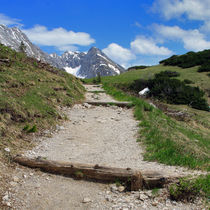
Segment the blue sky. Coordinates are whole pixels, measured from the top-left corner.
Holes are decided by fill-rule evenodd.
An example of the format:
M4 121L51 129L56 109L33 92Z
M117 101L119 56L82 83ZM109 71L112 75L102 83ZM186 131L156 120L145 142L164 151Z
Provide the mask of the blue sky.
M210 0L111 0L62 0L58 1L40 0L32 1L20 0L6 1L0 0L0 23L10 27L17 26L21 28L27 35L32 42L37 45L43 50L49 53L55 52L59 54L67 50L87 51L90 47L95 46L101 49L112 59L122 65L128 67L132 65L149 65L158 64L159 61L174 54L182 54L191 51L198 51L210 48Z

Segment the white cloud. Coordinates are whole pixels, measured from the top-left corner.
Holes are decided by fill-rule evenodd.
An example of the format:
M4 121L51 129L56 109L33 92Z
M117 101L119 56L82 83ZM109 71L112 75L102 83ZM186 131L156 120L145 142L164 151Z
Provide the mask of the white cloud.
M156 0L154 4L154 8L155 10L160 12L166 19L176 18L182 16L182 15L186 15L189 19L194 20L204 20L202 21L210 20L210 4L209 0Z
M177 26L172 26L156 25L155 28L156 32L162 37L166 39L173 40L177 40L183 42L184 46L184 48L188 50L199 51L210 48L210 41L205 40L205 36L200 31L196 29L192 30L184 30Z
M1 13L0 14L0 24L7 25L5 26L17 25L18 26L22 26L22 24L20 22L21 20L13 18L11 18Z
M95 42L95 41L88 33L82 32L67 31L66 29L59 27L61 28L57 28L50 30L48 30L45 26L37 25L30 29L24 29L23 32L28 36L31 41L38 45L45 46L53 46L58 48L59 49L72 49L72 47L76 47L73 45L87 46Z
M155 42L154 40L145 38L146 37L138 37L132 42L131 43L131 49L137 54L154 55L171 55L173 52L167 48L162 46L158 46Z
M202 27L201 26L200 31L204 32L205 33L209 34L210 30L210 20L208 21L206 21Z
M124 48L121 46L115 43L110 43L112 44L109 44L107 48L103 49L103 52L107 55L112 59L118 63L123 66L127 66L129 61L130 61L136 58L136 56L128 49Z

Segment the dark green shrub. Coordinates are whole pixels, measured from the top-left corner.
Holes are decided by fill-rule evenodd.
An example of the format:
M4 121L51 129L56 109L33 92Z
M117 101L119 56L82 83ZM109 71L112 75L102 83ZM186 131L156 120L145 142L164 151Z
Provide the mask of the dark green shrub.
M97 75L96 81L98 82L96 83L101 83L101 76L99 72Z
M163 71L158 74L155 74L155 78L166 77L176 77L180 76L180 73L179 73L175 71L165 70L167 71Z
M33 65L37 68L38 67L38 63L35 61L34 60Z
M23 129L23 131L27 131L29 129L29 125L26 125Z
M204 96L204 92L197 87L194 87L186 86L184 82L180 82L182 81L175 79L171 79L166 77L164 78L156 78L152 80L149 80L149 90L150 88L149 96L154 97L172 104L186 104L194 108L202 110L209 111L209 109L208 105L206 101L203 97Z
M130 67L127 69L128 71L134 69L136 70L143 69L147 68L147 66L142 65L140 66L134 66Z
M93 78L92 82L94 83L92 84L97 84L101 83L101 76L99 72L95 78Z
M35 124L34 126L27 131L27 133L35 133L37 130L37 128Z
M174 55L167 59L163 60L159 62L161 64L174 66L178 66L183 68L187 68L199 65L203 65L204 64L210 60L210 50L203 50L205 51L197 52L198 53L193 52L189 52L183 55L177 56L178 55Z
M147 87L148 87L149 83L148 85L148 80L142 79L137 79L139 80L134 80L134 82L130 85L129 89L134 90L139 92L140 91Z
M174 184L173 184L169 187L169 191L171 199L178 201L182 200L183 201L191 201L195 199L197 195L198 196L203 196L207 198L210 196L210 187L209 189L210 183L210 175L205 175L207 176L200 176L197 178L192 179L186 178L184 178L180 179L178 183Z
M92 81L94 85L95 84L97 83L97 82L95 78L94 77Z
M183 82L186 84L193 84L194 82L188 79L185 79Z
M165 102L173 104L186 104L194 108L202 110L209 111L209 107L206 101L203 97L204 96L204 92L197 87L194 87L188 86L183 82L177 79L171 78L167 75L170 75L171 77L171 73L168 74L164 72L160 72L159 74L156 74L154 79L146 80L139 79L139 80L134 81L132 85L130 87L131 90L138 91L138 92L146 87L148 87L150 90L148 94L149 97L153 97Z
M200 66L198 70L198 72L210 72L210 62L209 62L207 63L206 63Z

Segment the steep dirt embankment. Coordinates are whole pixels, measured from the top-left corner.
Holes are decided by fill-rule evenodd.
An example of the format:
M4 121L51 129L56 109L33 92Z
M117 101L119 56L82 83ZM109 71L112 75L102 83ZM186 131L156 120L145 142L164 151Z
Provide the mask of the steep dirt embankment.
M144 161L142 156L143 150L136 141L138 134L138 123L133 117L132 109L122 108L114 106L103 107L101 106L92 106L86 103L76 105L72 108L63 110L70 119L61 126L57 126L57 130L53 133L45 132L46 136L33 140L38 143L34 149L25 153L26 156L31 157L42 156L49 160L67 161L81 163L87 163L118 167L127 167L140 170L155 170L163 173L167 175L185 175L193 172L178 167L167 166L153 162L148 162ZM197 204L184 204L170 201L167 197L167 193L164 189L159 191L160 195L155 198L151 191L119 193L124 189L111 185L111 191L109 185L72 179L70 178L43 173L39 171L17 166L15 175L13 173L13 182L11 182L11 187L5 195L5 204L10 205L15 209L44 209L60 209L64 210L71 209L138 209L197 209L202 208ZM102 89L92 86L86 86L87 91L101 91L99 92L88 92L86 96L88 101L106 101L113 102L114 100L105 94Z

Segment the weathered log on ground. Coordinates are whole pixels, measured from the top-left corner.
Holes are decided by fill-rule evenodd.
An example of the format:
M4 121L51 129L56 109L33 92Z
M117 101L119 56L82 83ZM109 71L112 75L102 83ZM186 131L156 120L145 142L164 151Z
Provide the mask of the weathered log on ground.
M0 62L9 63L11 61L8 59L0 59Z
M154 171L142 171L143 181L144 188L148 189L159 188L160 188L167 184L172 182L176 177L164 177L163 174L158 173Z
M91 90L87 90L87 92L92 93L105 93L107 91L103 90L95 90L97 91Z
M54 161L45 160L40 158L35 159L31 159L26 157L19 156L15 156L14 161L24 166L27 166L31 168L38 168L42 170L50 173L57 174L74 177L74 178L81 179L87 179L104 182L114 182L119 181L125 183L129 189L130 190L134 191L138 191L139 189L143 189L143 179L141 173L137 171L135 171L129 168L125 169L119 168L107 167L96 165L95 166L91 165L74 163L66 163Z
M84 102L92 105L99 105L106 106L113 105L121 107L125 107L130 108L133 106L132 103L128 102L110 102L96 101L88 101Z
M127 185L128 190L137 191L144 188L148 189L159 188L165 185L176 181L179 177L173 176L175 177L166 177L161 174L154 171L144 171L140 172L129 168L125 169L120 168L106 167L97 165L93 165L74 163L66 163L54 161L51 161L39 158L33 159L21 156L15 156L14 161L24 166L32 168L38 168L43 171L55 174L63 175L72 177L78 179L86 179L103 182L114 182L118 181L122 182Z

